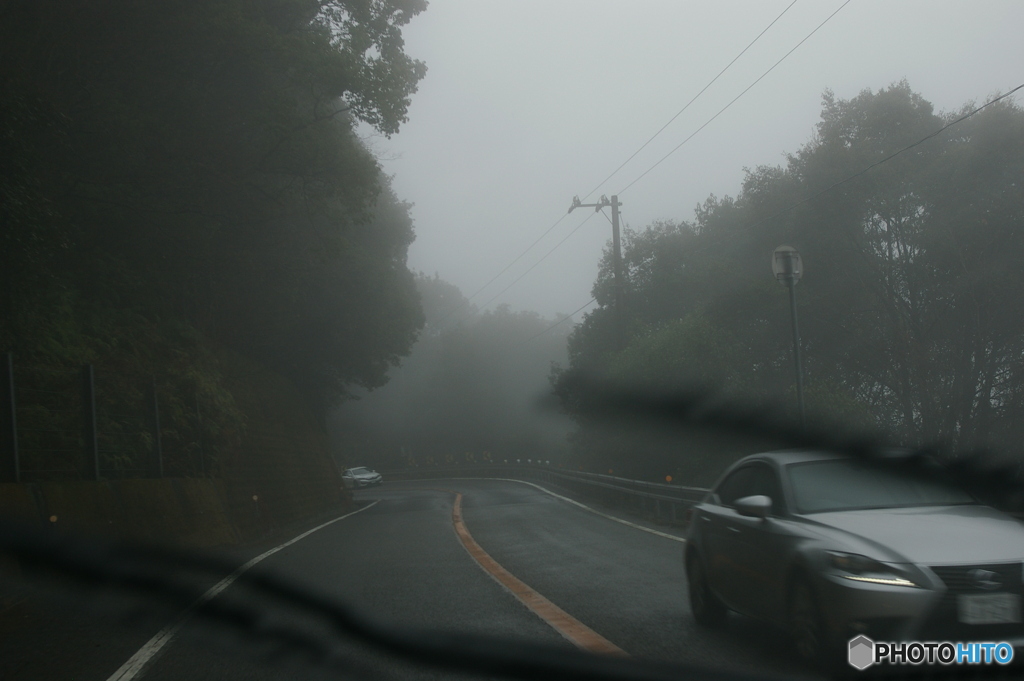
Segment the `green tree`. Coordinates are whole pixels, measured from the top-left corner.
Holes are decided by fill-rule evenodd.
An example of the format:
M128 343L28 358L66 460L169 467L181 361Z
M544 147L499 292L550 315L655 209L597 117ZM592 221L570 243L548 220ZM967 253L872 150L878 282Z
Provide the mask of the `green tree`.
M939 439L961 445L988 444L1011 446L1023 435L1021 406L1022 306L1024 234L1024 109L1002 100L923 144L835 188L829 188L925 137L972 108L941 114L903 82L876 92L865 91L847 101L826 92L816 136L780 166L749 169L738 197L711 198L697 208L692 223L660 222L624 238L630 346L616 354L611 344L611 260L607 252L593 290L601 307L590 313L570 338L570 366L618 378L711 382L774 403L791 404L792 364L786 291L772 280L768 266L770 252L785 242L800 249L807 267L797 291L805 358L810 411L854 421L867 420L909 443ZM584 421L578 438L593 444ZM573 396L563 395L570 410Z
M407 206L398 200L353 128L361 120L390 136L405 120L409 100L426 67L404 53L400 28L426 5L419 0L239 0L78 3L8 0L0 2L0 150L5 173L0 185L4 314L0 338L23 358L47 349L54 362L77 362L70 347L61 348L38 313L73 301L78 319L67 333L101 349L104 331L83 325L84 316L109 318L112 310L152 322L181 318L214 344L256 360L296 382L319 411L346 395L350 385L379 386L390 366L411 347L421 316L404 255L413 235Z

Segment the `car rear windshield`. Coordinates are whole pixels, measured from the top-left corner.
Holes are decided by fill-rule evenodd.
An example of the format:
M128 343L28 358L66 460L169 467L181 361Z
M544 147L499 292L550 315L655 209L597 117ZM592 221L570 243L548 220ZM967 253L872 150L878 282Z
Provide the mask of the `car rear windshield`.
M369 473L368 469L364 467L356 467L358 468L354 468L350 469L350 472L354 474Z
M967 504L976 502L970 495L945 481L938 471L922 471L909 477L904 470L898 472L852 460L828 460L788 465L788 473L798 513L811 513L843 510Z

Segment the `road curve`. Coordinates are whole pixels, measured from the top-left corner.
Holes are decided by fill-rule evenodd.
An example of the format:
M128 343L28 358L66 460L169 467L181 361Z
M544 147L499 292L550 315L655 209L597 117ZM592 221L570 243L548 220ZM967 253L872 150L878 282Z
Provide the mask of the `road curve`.
M654 533L619 522L552 495L535 485L505 480L455 479L392 483L356 494L360 502L378 501L373 507L327 526L267 557L256 569L273 571L388 621L412 626L480 633L570 647L574 644L481 567L457 536L452 509L459 493L465 532L500 568L599 637L629 655L760 674L805 676L790 657L782 635L744 618L732 617L725 627L711 632L696 626L689 612L679 532L659 526ZM456 678L436 670L414 668L351 644L339 648L330 670L319 663L194 618L183 624L173 639L134 678L149 681L338 678L338 667L356 677L403 678ZM106 681L140 646L173 619L168 616L159 627L150 616L130 635L118 634L116 664L113 654L92 656L101 661L75 675L87 681ZM315 632L317 625L286 613L271 615L266 626L285 623ZM252 599L234 584L217 598ZM126 651L125 640L136 642Z

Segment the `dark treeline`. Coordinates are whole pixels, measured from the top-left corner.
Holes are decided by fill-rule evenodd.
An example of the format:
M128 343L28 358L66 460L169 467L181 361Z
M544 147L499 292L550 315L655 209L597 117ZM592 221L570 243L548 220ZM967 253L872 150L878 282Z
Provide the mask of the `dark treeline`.
M0 343L23 365L69 367L90 363L122 382L113 391L134 392L154 375L161 385L199 392L209 424L239 420L232 393L252 387L224 382L224 359L284 375L321 415L355 386L381 386L390 367L410 348L423 319L412 275L405 266L406 249L414 237L407 206L395 197L377 163L356 135L354 126L363 121L385 135L397 132L425 66L404 54L400 28L426 5L418 0L180 0L87 2L2 0L0 8Z
M421 275L416 279L427 321L410 356L392 371L387 385L341 407L332 417L331 426L340 456L347 461L387 468L511 461L517 459L563 460L568 425L549 407L542 407L539 400L549 391L548 378L553 362L565 364L566 335L572 326L569 320L559 325L532 312L514 312L504 305L483 313L476 311L457 287L439 278Z
M941 115L904 82L843 101L826 92L816 135L781 166L748 170L738 197L709 198L690 221L657 223L625 235L627 346L621 353L614 349L611 259L607 253L593 291L600 304L573 333L569 342L570 366L620 380L715 385L724 392L779 406L795 404L788 296L772 276L770 260L774 248L787 243L801 251L806 271L796 290L806 369L806 400L810 414L881 428L906 444L940 440L961 447L991 446L1015 453L1024 434L1024 110L1005 99L924 143L823 195L817 193L932 133L975 106ZM577 455L583 461L651 476L688 468L708 452L706 440L675 446L645 442L634 431L616 438L578 415ZM743 452L732 443L719 449L726 459ZM571 409L572 394L562 394Z

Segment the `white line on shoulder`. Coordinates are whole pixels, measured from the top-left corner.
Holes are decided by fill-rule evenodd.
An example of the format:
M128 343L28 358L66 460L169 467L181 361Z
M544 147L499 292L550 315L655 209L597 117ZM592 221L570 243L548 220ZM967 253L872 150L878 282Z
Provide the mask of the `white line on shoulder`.
M496 480L515 482L531 486L554 497L584 509L590 512L613 521L626 525L639 530L681 543L686 543L686 539L674 535L649 528L597 510L589 506L570 498L551 491L535 483L519 480L504 478L493 477L491 478L453 478L451 479L472 480L479 480L483 479Z
M139 676L144 669L165 646L171 642L178 631L187 621L198 607L216 597L235 581L239 576L261 561L308 536L332 524L368 509L377 504L379 499L364 507L328 521L301 534L290 540L251 559L209 589L183 612L179 618L159 631L116 671L106 681L130 681Z

